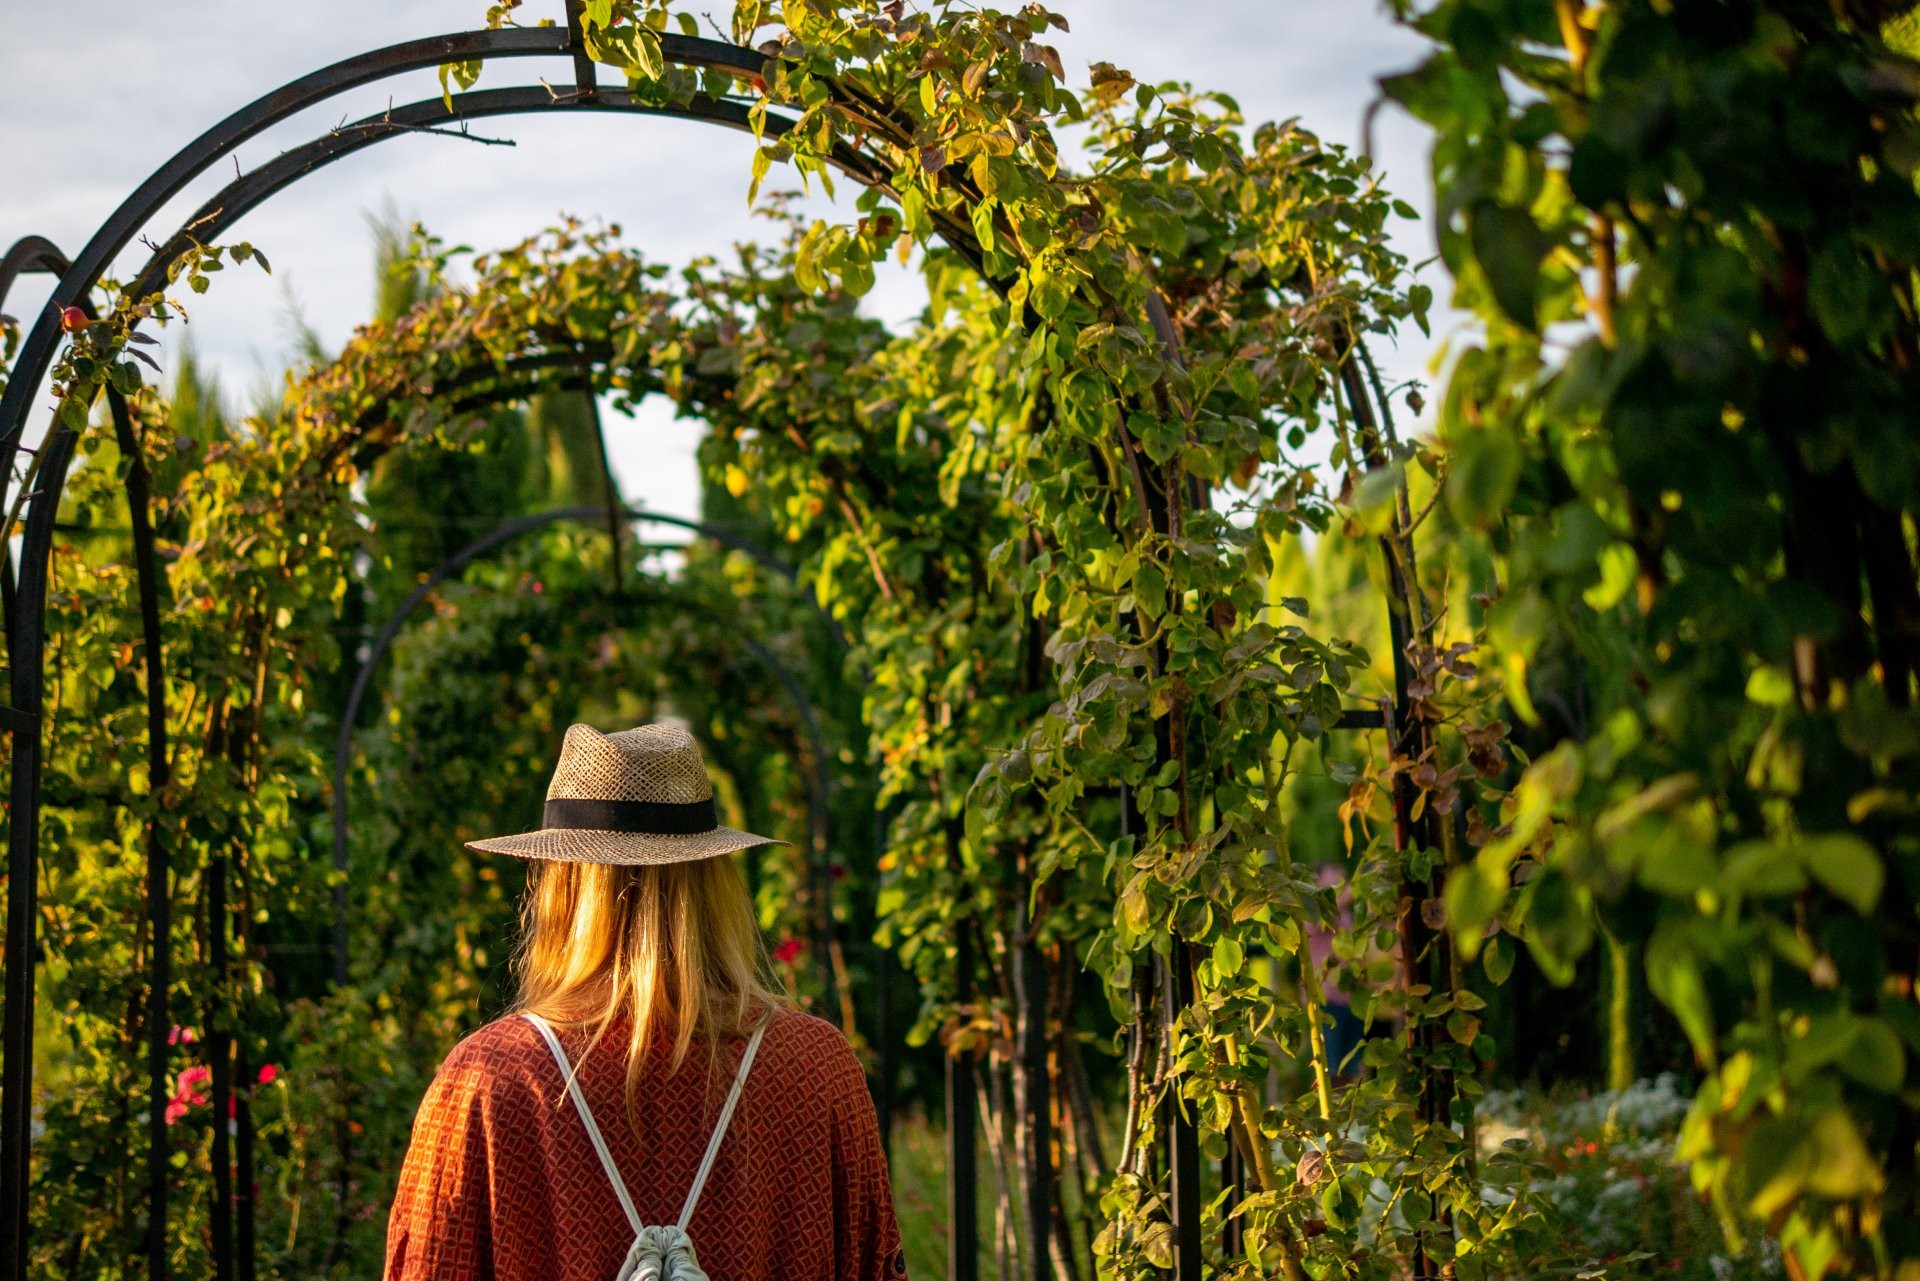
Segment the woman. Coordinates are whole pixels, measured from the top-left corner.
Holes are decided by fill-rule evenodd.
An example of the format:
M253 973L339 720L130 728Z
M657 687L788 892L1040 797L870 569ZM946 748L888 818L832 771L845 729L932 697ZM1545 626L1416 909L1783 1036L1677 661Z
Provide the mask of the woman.
M847 1281L902 1277L905 1271L874 1113L856 1056L832 1025L793 1010L766 979L763 948L743 881L728 854L768 839L718 826L701 752L685 729L661 723L604 736L581 724L568 730L539 831L472 843L468 848L537 860L525 899L517 1010L466 1038L445 1061L419 1110L390 1221L386 1281Z

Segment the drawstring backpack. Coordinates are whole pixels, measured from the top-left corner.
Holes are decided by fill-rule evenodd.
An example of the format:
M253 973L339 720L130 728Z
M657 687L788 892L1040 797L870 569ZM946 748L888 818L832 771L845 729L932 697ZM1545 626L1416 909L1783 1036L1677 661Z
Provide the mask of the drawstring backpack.
M592 1115L569 1060L551 1026L540 1016L528 1012L522 1015L541 1033L560 1069L588 1137L635 1234L635 1241L614 1281L710 1281L698 1263L686 1230L720 1149L765 1030L764 1025L752 1034L676 1225L669 1227L643 1225L601 1132Z

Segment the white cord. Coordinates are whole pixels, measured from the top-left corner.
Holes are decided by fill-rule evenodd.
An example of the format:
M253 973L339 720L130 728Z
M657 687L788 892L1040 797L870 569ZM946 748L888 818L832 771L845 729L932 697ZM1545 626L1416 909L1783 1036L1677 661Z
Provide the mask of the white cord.
M754 1033L745 1050L734 1081L707 1148L677 1225L684 1232L691 1220L698 1200L717 1157L767 1025L763 1024Z
M540 1031L562 1072L568 1090L580 1115L587 1133L636 1236L640 1234L644 1227L602 1134L592 1115L568 1058L552 1027L541 1016L528 1012L522 1016Z
M562 1073L568 1091L579 1113L590 1141L637 1237L643 1232L644 1226L577 1081L577 1076L554 1030L541 1016L525 1011L522 1016L541 1033ZM764 1024L753 1033L744 1052L733 1083L705 1152L677 1225L683 1233L690 1222L705 1184L715 1163L766 1029Z

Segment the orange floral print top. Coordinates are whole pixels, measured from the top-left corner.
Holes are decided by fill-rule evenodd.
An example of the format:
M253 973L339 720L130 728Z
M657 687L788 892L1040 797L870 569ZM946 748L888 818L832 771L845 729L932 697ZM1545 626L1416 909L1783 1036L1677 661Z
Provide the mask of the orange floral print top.
M388 1229L385 1281L612 1281L626 1257L633 1234L539 1031L514 1016L488 1025L459 1044L441 1067L417 1114ZM887 1281L907 1275L875 1116L860 1064L837 1028L811 1016L787 1011L770 1024L687 1234L712 1281ZM562 1034L562 1043L644 1223L658 1226L676 1223L745 1044L729 1046L715 1075L697 1049L678 1074L644 1081L637 1102L638 1133L627 1121L624 1029L614 1025L589 1056L584 1034Z

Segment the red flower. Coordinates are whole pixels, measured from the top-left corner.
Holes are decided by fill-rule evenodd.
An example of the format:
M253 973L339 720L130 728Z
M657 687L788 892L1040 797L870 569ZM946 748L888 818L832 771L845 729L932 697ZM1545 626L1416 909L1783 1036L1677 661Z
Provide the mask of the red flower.
M172 1126L184 1117L188 1109L187 1103L181 1097L174 1097L166 1106L164 1113L165 1125Z
M270 1084L278 1078L279 1070L275 1064L269 1063L261 1067L257 1076L258 1083L262 1085Z
M84 310L77 306L70 306L63 309L61 313L61 324L64 331L70 333L75 333L85 330L92 323Z
M772 958L777 962L784 965L793 965L804 950L804 945L800 940L793 938L788 938L781 941L772 951Z
M182 1070L178 1079L179 1090L183 1093L191 1086L210 1079L210 1068L204 1065L193 1065Z
M167 1044L174 1045L192 1044L196 1039L195 1034L191 1028L174 1025L169 1032Z

